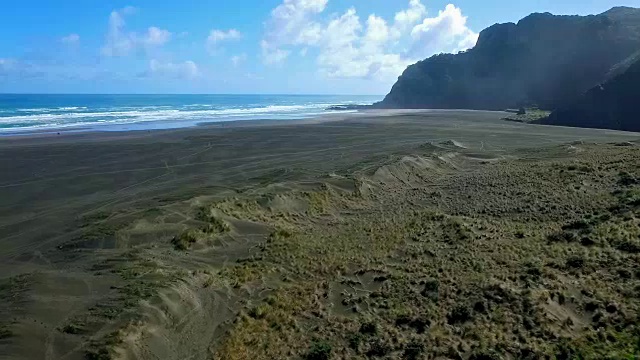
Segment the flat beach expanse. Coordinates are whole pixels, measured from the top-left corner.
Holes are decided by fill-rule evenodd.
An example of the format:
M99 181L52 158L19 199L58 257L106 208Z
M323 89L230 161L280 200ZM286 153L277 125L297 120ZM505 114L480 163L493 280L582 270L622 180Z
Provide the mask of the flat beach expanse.
M412 190L431 194L453 183L482 184L478 177L488 167L552 158L567 162L583 153L597 154L593 144L619 144L640 139L640 134L603 130L552 127L506 122L502 112L432 110L368 112L297 121L240 121L173 130L55 133L0 137L0 330L0 358L73 359L114 353L124 358L208 358L214 354L252 354L245 335L259 330L233 322L238 313L248 310L251 322L269 318L250 312L267 297L304 280L323 283L315 277L322 273L329 287L354 268L347 266L339 276L334 268L301 274L272 259L275 253L265 250L265 241L277 235L286 238L300 233L307 237L325 227L336 229L354 213L368 214L368 222L390 209L399 214L409 210L391 198L404 199ZM479 233L483 231L464 207L478 209L472 194L459 189L449 202L416 196L413 211L433 209L451 216L469 216L462 221ZM302 329L315 324L331 339L332 316L353 320L353 316L327 304L328 310L317 322L297 319L289 339L306 339ZM285 352L263 352L274 358L302 356L311 341L287 356ZM324 252L315 247L302 258L321 261ZM600 182L590 178L566 186L598 187ZM256 265L244 275L230 271L253 261ZM287 340L268 337L275 349ZM542 193L556 181L536 185ZM326 266L343 267L333 257ZM269 275L257 280L253 277L258 271ZM565 221L561 213L549 223ZM301 301L299 312L312 307ZM362 313L375 306L358 305ZM354 215L354 221L363 221L363 215ZM393 265L385 273L393 278ZM331 304L349 303L336 298ZM613 145L603 145L616 155ZM379 290L373 285L362 292ZM495 187L487 185L476 192Z
M498 112L436 110L429 111L381 111L381 115L337 116L317 119L282 122L274 121L244 121L207 125L177 130L118 132L84 132L59 135L52 133L0 138L0 229L3 266L20 254L58 246L70 237L68 221L99 211L132 211L150 208L174 199L186 199L199 195L243 191L254 186L264 186L266 181L311 180L319 176L348 171L362 163L380 161L395 153L409 152L422 144L455 141L471 149L508 154L513 149L554 145L580 140L601 142L625 140L639 138L637 134L612 131L526 125L503 122L504 113Z

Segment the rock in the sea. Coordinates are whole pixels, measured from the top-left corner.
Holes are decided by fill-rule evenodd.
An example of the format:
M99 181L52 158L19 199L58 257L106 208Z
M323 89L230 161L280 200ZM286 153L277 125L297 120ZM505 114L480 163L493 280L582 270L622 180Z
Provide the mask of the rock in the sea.
M346 105L334 105L330 106L325 110L330 111L341 111L358 110L362 110L367 109L372 107L369 105L360 105L348 104Z

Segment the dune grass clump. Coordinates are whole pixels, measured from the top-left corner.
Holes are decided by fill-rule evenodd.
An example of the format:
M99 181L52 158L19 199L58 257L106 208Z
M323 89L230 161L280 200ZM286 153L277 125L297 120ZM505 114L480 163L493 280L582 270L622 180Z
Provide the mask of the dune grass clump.
M214 217L206 224L202 230L204 233L209 234L221 234L225 233L230 232L231 229L228 223L224 222L224 221Z
M267 241L269 243L275 242L279 240L284 240L289 238L294 235L291 231L283 228L278 227L278 228L271 233L268 238Z
M197 220L206 223L203 228L202 231L207 234L220 234L230 232L231 228L229 224L223 220L213 214L212 209L208 207L202 207L198 209L195 218Z
M269 311L269 306L265 305L260 305L251 309L248 314L251 317L255 319L264 319L267 315Z
M426 348L424 344L420 342L413 340L415 341L410 342L405 348L403 352L403 359L410 360L416 360L420 359L423 354L426 350Z
M465 242L470 240L474 237L472 231L467 224L465 224L462 220L458 218L453 217L446 220L443 225L443 229L445 240L446 241L453 244L454 243Z
M181 251L185 251L191 248L191 246L198 242L199 238L201 238L201 232L197 230L190 229L181 233L181 234L174 237L171 242L175 249Z
M75 335L80 334L84 332L84 327L80 324L68 324L62 328L62 332Z
M114 358L114 348L119 345L123 343L123 335L121 331L115 331L108 334L104 337L98 340L92 340L89 347L85 352L85 359L90 360L109 360Z
M332 346L327 342L323 341L319 341L314 343L304 357L305 360L327 360L331 359L332 355Z
M330 201L330 195L329 191L326 190L322 191L318 191L308 192L304 193L306 196L309 203L309 211L312 215L325 213L329 207Z

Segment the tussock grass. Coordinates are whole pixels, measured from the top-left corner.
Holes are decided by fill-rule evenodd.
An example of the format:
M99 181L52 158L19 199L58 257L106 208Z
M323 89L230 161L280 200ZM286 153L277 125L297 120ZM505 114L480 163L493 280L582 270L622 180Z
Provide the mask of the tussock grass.
M635 150L587 147L577 160L575 153L543 160L538 152L520 154L524 158L444 178L436 201L427 209L410 205L417 200L433 201L433 190L411 189L376 196L375 201L383 206L367 213L345 216L330 226L289 219L288 226L297 230L283 234L274 231L264 248L262 261L271 264L271 273L290 280L264 305L256 306L234 326L218 353L222 359L307 358L323 352L314 346L319 340L330 344L329 358L390 358L457 357L476 359L502 358L506 355L517 358L629 358L640 352L637 341L640 305L636 246L640 228L636 218L640 213L635 199L636 185L628 181L619 182L621 167L634 177L638 170ZM345 203L331 196L322 197L323 211L311 216L346 210Z

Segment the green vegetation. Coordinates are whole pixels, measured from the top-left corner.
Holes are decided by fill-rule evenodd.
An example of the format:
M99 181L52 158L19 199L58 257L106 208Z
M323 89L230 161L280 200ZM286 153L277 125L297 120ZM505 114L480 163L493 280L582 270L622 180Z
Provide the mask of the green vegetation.
M636 147L580 145L581 152L550 156L552 148L543 159L538 151L518 153L521 159L490 165L480 165L440 178L438 198L428 188L408 190L395 182L374 199L382 208L369 207L366 197L353 204L334 194L325 199L322 214L350 213L332 226L316 227L315 218L289 218L288 227L298 231L274 231L265 245L249 279L274 277L288 279L264 304L252 307L245 318L235 323L217 354L221 359L314 358L406 358L438 357L479 359L522 358L631 358L639 353L640 270L637 266L640 229L640 187L632 180L640 175ZM367 208L370 212L353 214L350 207ZM409 205L416 201L429 205L420 210ZM317 345L309 334L320 337L327 346ZM259 263L269 266L272 275L265 274Z
M188 230L183 232L179 235L174 237L171 242L176 250L184 251L189 249L193 244L197 243L198 239L202 237L202 232L197 230Z
M202 231L208 234L217 234L229 232L230 230L229 224L214 215L211 208L204 207L199 209L197 215L196 213L195 219L206 223L206 224Z
M524 123L532 123L537 122L548 117L552 113L549 111L547 111L536 108L524 108L520 110L514 111L507 110L507 112L510 112L511 114L505 117L504 120L508 121Z
M332 349L331 345L325 342L315 342L312 346L308 353L304 356L306 360L329 360L331 357L331 353Z
M603 128L630 131L639 131L640 127L636 120L640 114L640 108L637 103L637 85L640 80L640 52L636 52L631 58L629 64L624 64L622 72L611 79L603 79L602 84L596 86L582 94L580 98L567 104L563 104L546 119L541 119L543 124L579 127Z

